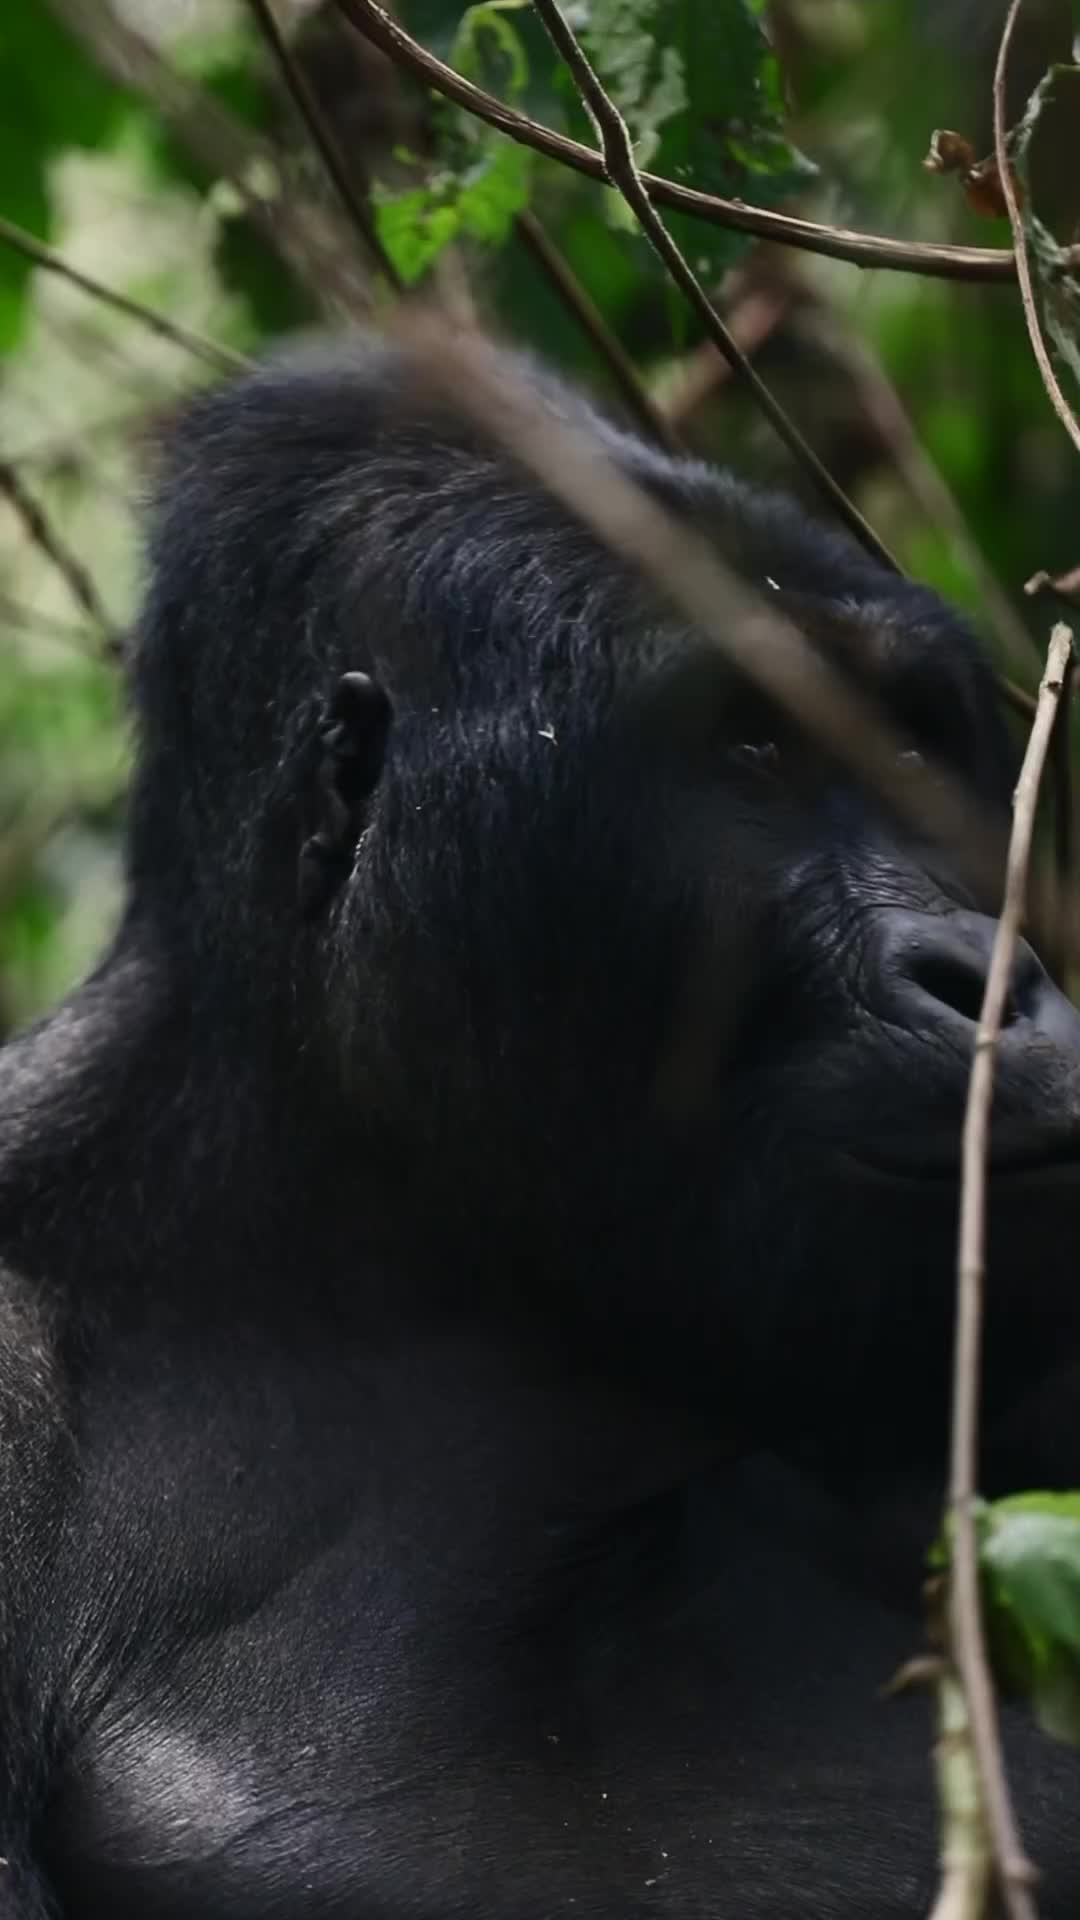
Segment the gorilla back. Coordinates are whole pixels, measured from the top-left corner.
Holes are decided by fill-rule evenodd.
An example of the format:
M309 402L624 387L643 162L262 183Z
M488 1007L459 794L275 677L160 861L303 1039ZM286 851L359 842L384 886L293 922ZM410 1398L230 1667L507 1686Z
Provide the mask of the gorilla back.
M949 872L756 696L504 454L416 393L392 348L366 342L294 355L196 403L168 446L150 529L150 576L132 676L139 741L123 926L97 973L0 1062L0 1492L7 1544L0 1573L0 1835L9 1911L20 1920L295 1920L540 1920L572 1910L584 1920L841 1920L921 1914L933 1885L935 1840L924 1713L876 1703L877 1688L918 1641L918 1548L931 1533L946 1410L959 1125L992 926ZM532 371L547 404L576 414L623 468L714 537L723 553L1004 821L1014 771L987 664L957 616L780 501L639 446ZM1080 1359L1069 1237L1080 1213L1080 1022L1025 947L1013 980L995 1095L988 1388L1001 1478L1080 1479L1067 1369ZM1011 1737L1048 1920L1080 1902L1079 1768L1019 1726ZM920 1515L896 1579L899 1484Z

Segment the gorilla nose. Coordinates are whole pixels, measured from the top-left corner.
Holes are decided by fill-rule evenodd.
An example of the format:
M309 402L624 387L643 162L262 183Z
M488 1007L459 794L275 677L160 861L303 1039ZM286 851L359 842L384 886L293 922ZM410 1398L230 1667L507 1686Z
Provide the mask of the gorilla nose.
M956 911L944 916L897 911L889 915L880 958L882 980L891 1018L927 1038L950 1027L957 1036L977 1023L985 991L996 927L994 920L974 912ZM1080 1064L1080 1015L1051 981L1027 941L1017 940L1002 1021L1002 1040L1040 1039Z

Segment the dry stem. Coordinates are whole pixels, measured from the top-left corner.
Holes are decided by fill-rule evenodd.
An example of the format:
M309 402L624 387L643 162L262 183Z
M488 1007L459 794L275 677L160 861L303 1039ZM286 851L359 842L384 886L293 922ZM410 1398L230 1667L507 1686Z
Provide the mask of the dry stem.
M1007 858L1005 889L977 1032L963 1135L956 1336L949 1502L953 1531L951 1607L952 1651L964 1688L995 1867L1009 1920L1034 1920L1033 1870L1022 1848L1005 1776L980 1613L974 1508L978 1450L978 1416L986 1231L987 1166L995 1049L1008 994L1015 945L1023 917L1038 788L1072 646L1070 629L1061 623L1053 629L1035 717L1014 799L1014 817Z
M995 157L1013 234L1016 269L1025 320L1032 348L1048 397L1076 447L1080 451L1080 425L1062 390L1044 341L1029 259L1026 233L1010 161L1006 120L1006 79L1009 47L1022 0L1011 0L1001 40L994 77L993 96Z
M636 164L629 132L555 0L532 0L557 53L566 64L602 144L605 175L627 203L657 255L737 377L745 385L781 439L852 534L872 556L894 571L899 571L891 554L815 453L753 367L709 299L675 240L668 232L654 206Z

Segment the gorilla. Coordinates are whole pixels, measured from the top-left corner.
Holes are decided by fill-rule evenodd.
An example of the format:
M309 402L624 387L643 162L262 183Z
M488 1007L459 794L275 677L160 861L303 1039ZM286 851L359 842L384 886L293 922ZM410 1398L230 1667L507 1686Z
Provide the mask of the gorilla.
M162 451L131 684L138 736L122 926L96 973L0 1061L0 1888L12 1920L912 1920L933 1898L937 1848L926 1705L880 1700L896 1664L920 1648L922 1554L935 1530L948 1407L960 1124L994 922L961 875L816 749L492 440L420 386L392 343L306 345L194 403ZM532 390L725 556L877 701L917 753L964 780L987 819L1006 823L1016 762L986 659L958 616L780 499L638 444L531 366ZM1080 1479L1080 1311L1072 1240L1080 1217L1080 1021L1026 946L1017 957L998 1063L993 1125L986 1488ZM1048 1920L1080 1904L1080 1763L1017 1719L1008 1758Z

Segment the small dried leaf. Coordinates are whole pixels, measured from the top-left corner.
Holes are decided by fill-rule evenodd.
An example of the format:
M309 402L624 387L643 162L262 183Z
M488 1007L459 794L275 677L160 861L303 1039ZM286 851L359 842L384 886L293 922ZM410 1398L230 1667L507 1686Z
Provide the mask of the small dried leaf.
M976 165L975 149L965 135L946 129L935 129L931 136L930 146L923 165L926 170L941 173L966 172Z
M965 199L973 212L983 217L1007 217L1008 207L995 156L991 156L971 166L964 177L962 183Z

